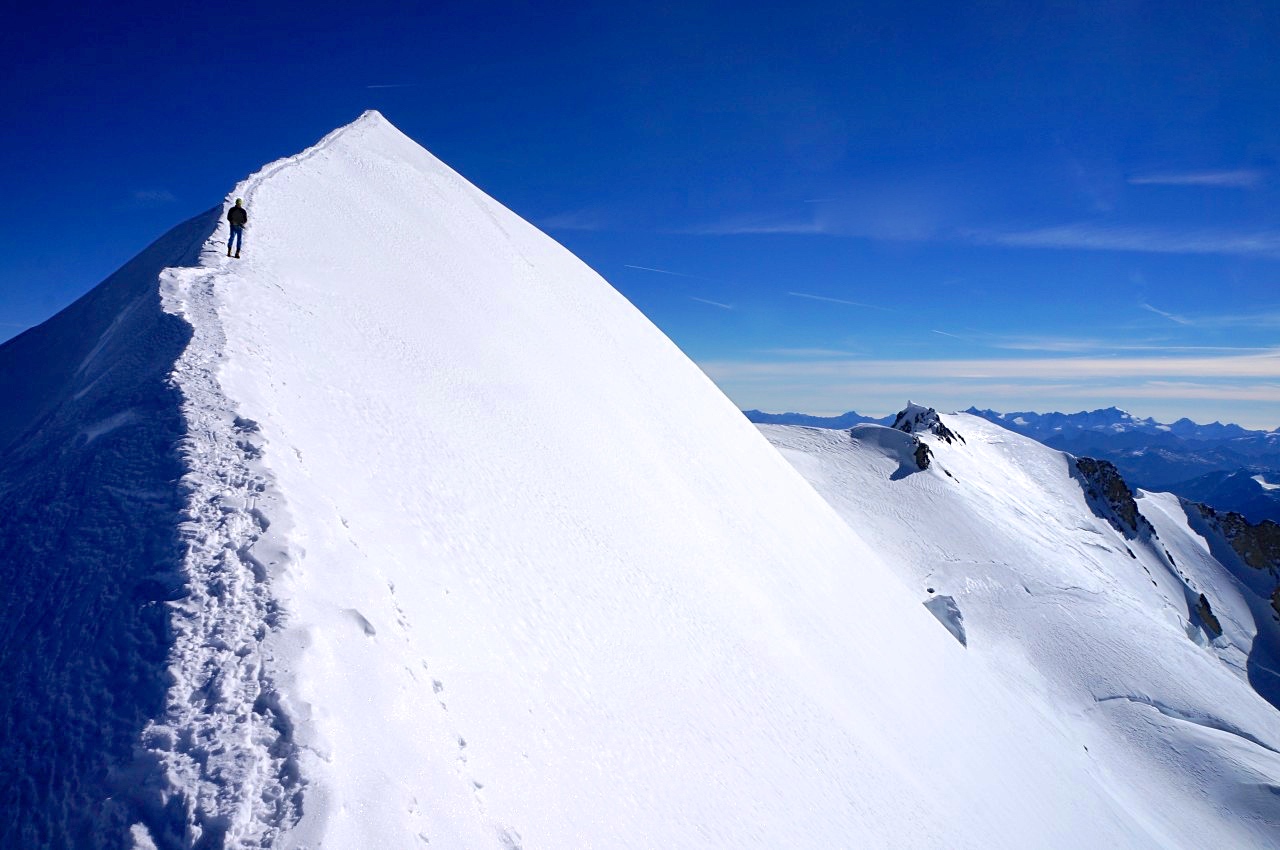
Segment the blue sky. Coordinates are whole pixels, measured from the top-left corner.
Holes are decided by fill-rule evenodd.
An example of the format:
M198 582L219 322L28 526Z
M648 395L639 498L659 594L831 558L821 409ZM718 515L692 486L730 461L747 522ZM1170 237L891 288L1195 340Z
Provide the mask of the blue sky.
M2 40L0 170L11 210L0 236L0 340L43 320L78 297L173 224L218 202L235 181L373 107L493 196L555 237L604 275L690 354L740 406L776 411L888 413L911 399L944 408L1075 410L1116 404L1140 415L1280 427L1280 5L1273 2L808 4L720 3L375 3L30 5L9 15Z

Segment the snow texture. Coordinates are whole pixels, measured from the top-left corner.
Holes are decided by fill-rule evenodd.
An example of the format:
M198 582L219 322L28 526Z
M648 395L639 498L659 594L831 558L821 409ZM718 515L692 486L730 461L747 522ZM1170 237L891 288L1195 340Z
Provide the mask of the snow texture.
M26 847L241 848L886 847L1011 848L1276 846L1277 715L1248 687L1249 609L1194 551L1192 531L1169 546L1183 572L1154 552L1155 535L1129 542L1091 512L1063 456L974 420L942 418L963 440L864 426L862 449L843 433L770 428L801 476L674 345L594 272L371 112L305 152L270 165L235 188L251 215L242 260L225 257L225 205L179 227L63 314L0 349L0 512L4 601L0 845ZM965 648L921 603L924 572L963 614ZM1189 614L1187 599L1205 592L1225 631L1211 642ZM936 460L923 470L914 460L922 444Z
M1194 847L1208 839L1232 847L1280 847L1280 713L1264 699L1273 680L1259 674L1275 664L1276 620L1267 596L1275 580L1243 565L1196 511L1173 495L1139 492L1135 504L1141 520L1129 525L1108 496L1129 497L1122 481L1084 476L1077 467L1096 468L975 416L958 413L939 417L953 440L917 428L936 460L929 470L902 477L901 433L876 425L859 425L846 432L786 426L760 428L883 558L898 566L944 625L951 631L962 610L967 650L1008 687L1022 690L1030 707L1052 715L1061 733L1087 750L1094 780L1151 832L1153 847Z

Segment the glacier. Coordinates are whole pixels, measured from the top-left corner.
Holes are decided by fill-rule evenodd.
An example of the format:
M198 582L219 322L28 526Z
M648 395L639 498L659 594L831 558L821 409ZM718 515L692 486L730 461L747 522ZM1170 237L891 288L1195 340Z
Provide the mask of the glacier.
M908 517L947 469L978 482L954 447L937 448L932 472L903 475L902 435L867 441L872 464L854 505L841 499L831 455L762 435L681 351L595 272L371 111L300 154L271 164L233 189L223 204L175 229L71 308L0 347L0 576L4 581L0 843L10 846L171 848L572 847L1110 847L1277 846L1277 715L1232 669L1250 636L1238 609L1224 608L1229 647L1189 641L1174 605L1143 653L1121 651L1152 618L1105 624L1115 594L1098 570L1082 573L1044 531L1045 593L1094 593L1104 645L1070 640L1075 608L1031 605L1046 630L1026 645L1022 619L975 605L965 586L945 587L963 613L966 647L925 607ZM1121 546L1104 527L1072 531L1083 504L1065 484L1018 470L1061 463L1019 444L999 473L1080 546ZM981 510L1031 513L1025 501L979 486L929 557L984 550ZM225 257L225 204L241 196L250 214L242 260ZM1181 661L1151 662L1173 638L1201 654L1190 686Z

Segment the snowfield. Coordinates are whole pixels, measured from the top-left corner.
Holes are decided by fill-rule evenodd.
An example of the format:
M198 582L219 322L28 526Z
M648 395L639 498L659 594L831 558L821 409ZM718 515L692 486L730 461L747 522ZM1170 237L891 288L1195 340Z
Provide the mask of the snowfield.
M881 556L897 566L943 623L961 622L969 653L985 658L996 677L1025 692L1087 748L1098 781L1150 828L1157 846L1183 846L1190 836L1210 836L1228 846L1263 847L1280 843L1280 714L1257 691L1278 697L1276 623L1259 571L1248 568L1176 496L1140 492L1135 504L1142 518L1131 527L1102 500L1091 499L1072 457L969 414L939 416L954 440L921 429L912 434L868 423L846 431L767 425L759 427ZM1196 609L1203 593L1222 633L1216 635ZM914 462L915 437L930 448L930 464L923 470Z
M1142 496L1174 571L1149 537L1129 540L1091 510L1063 455L966 416L954 421L967 443L935 446L933 467L912 473L914 436L874 425L836 432L751 425L680 350L594 272L372 112L234 188L251 216L241 260L225 257L225 206L180 227L68 311L0 348L0 395L20 402L0 416L0 552L6 584L2 842L5 846L361 848L617 848L806 847L1015 848L1280 847L1280 715L1248 685L1256 611L1169 499ZM1197 638L1186 588L1208 593L1225 634ZM96 617L85 598L116 600Z

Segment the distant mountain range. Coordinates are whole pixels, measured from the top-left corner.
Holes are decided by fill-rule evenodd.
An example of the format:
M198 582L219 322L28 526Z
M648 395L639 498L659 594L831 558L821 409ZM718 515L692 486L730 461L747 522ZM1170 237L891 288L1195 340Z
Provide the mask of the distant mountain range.
M859 424L869 423L890 426L894 420L893 416L878 418L864 416L852 411L833 417L823 417L791 412L778 414L771 414L756 410L748 410L743 412L750 421L756 424L798 425L812 427L839 429L849 428Z
M1073 455L1108 460L1115 464L1130 484L1150 491L1170 492L1224 511L1238 512L1254 523L1267 519L1280 522L1280 429L1269 431L1249 430L1235 424L1200 424L1184 417L1170 424L1138 417L1116 407L1074 413L998 412L970 407L966 412ZM879 418L863 416L852 411L833 417L819 417L796 413L770 414L751 409L744 414L756 424L784 424L841 429L864 423L891 425L893 417Z

